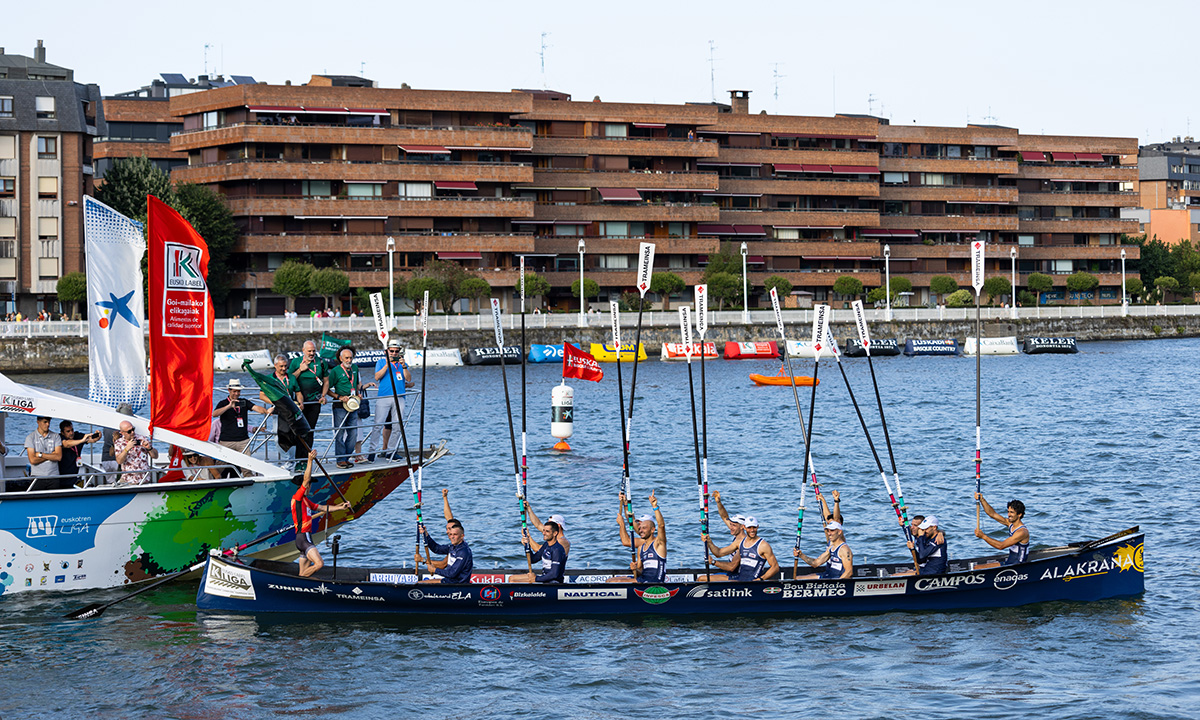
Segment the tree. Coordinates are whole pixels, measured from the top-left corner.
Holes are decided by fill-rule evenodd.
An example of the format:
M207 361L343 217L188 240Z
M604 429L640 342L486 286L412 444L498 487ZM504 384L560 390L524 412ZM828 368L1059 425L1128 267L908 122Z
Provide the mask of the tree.
M1190 283L1190 276L1200 270L1200 253L1194 248L1189 240L1182 240L1172 247L1170 251L1172 270L1171 274L1179 281L1179 289L1185 289L1193 287Z
M461 288L462 282L475 276L462 266L454 262L442 260L433 260L427 263L415 276L435 279L441 282L445 298L442 302L447 312L461 299L466 297ZM434 295L431 291L431 300Z
M733 304L741 297L741 277L727 272L717 272L707 278L708 288L710 299L715 299L718 304L718 311L723 310L726 302Z
M913 284L908 278L900 276L890 278L890 289L894 300L901 293L908 292L912 292Z
M1148 242L1143 234L1139 240L1135 240L1135 244L1140 245L1139 275L1145 287L1152 286L1157 278L1168 275L1174 275L1172 265L1170 248L1155 235Z
M86 300L86 275L82 272L72 272L64 275L59 279L56 285L57 296L60 303L71 303L71 317L75 319L78 315L78 303Z
M483 309L479 304L482 299L491 295L492 289L489 283L484 279L480 277L472 277L464 280L460 285L460 291L468 300L476 305L476 313Z
M157 167L146 156L116 159L105 175L103 184L98 187L95 194L96 198L121 214L144 223L147 215L147 195L153 195L175 209L180 210L177 197L167 173Z
M443 303L443 308L448 309L452 297L445 285L440 279L427 276L415 277L406 284L405 291L407 297L418 305L423 301L424 293L428 290L431 304L429 311L432 311L432 303L439 301Z
M588 297L597 297L599 293L599 286L597 282L588 277L584 282L584 286L585 299ZM572 282L571 287L571 294L575 297L580 297L580 281L577 279Z
M223 303L230 289L228 259L233 247L239 236L239 232L232 215L221 194L206 186L194 184L184 184L177 187L175 191L180 211L206 242L210 254L207 283L210 292L217 303Z
M969 306L973 304L974 297L974 293L970 290L964 288L955 291L947 296L945 302L946 306L952 308L960 308Z
M1066 282L1067 288L1073 292L1080 293L1089 292L1098 286L1099 281L1096 276L1086 272L1080 271L1074 273L1067 278ZM1081 305L1082 298L1076 302Z
M1189 274L1188 285L1192 290L1194 292L1200 291L1200 272L1198 272Z
M1036 305L1038 298L1037 294L1024 290L1018 292L1018 302L1023 306L1027 306Z
M867 301L875 304L882 303L885 299L887 293L885 287L877 287L869 291L867 295Z
M674 273L670 272L657 272L652 274L650 287L650 291L659 296L662 300L663 305L662 307L663 311L669 311L669 295L676 294L682 292L686 287L682 278Z
M958 284L952 277L944 275L936 275L930 278L930 292L933 292L940 300L946 295L956 292L958 288Z
M833 286L833 291L841 296L852 297L856 297L862 294L864 289L863 283L859 280L851 276L843 275L837 278Z
M1144 285L1142 281L1139 277L1128 277L1125 282L1125 293L1131 298L1133 298L1141 295L1144 289Z
M988 297L988 304L991 305L996 297L1002 295L1012 295L1012 289L1011 282L1007 276L1000 275L990 277L985 279L982 290Z
M1053 286L1053 278L1046 274L1035 272L1030 274L1027 280L1027 286L1030 291L1036 293L1037 304L1040 306L1042 293L1051 290Z
M532 272L525 272L525 293L527 298L541 297L547 295L551 289L549 282L542 277ZM519 285L517 289L519 292Z
M309 296L312 292L312 277L315 271L312 265L288 259L275 270L272 287L272 291L286 297L286 309L293 312L295 308L295 298L302 296Z
M1157 294L1160 301L1165 298L1166 291L1176 291L1179 287L1179 281L1174 277L1169 275L1161 277L1155 279L1154 284L1157 289Z
M739 252L734 250L732 243L725 243L720 246L719 252L714 255L709 255L709 262L703 274L703 278L706 283L711 283L712 276L722 272L735 276L740 282L742 275L742 260Z
M769 293L772 288L776 289L778 295L781 299L780 301L782 307L782 298L789 296L792 291L793 287L792 283L784 277L777 275L772 275L765 280L764 285L765 290Z
M619 296L619 308L623 311L631 311L636 312L640 309L645 310L652 310L652 302L645 300L637 291L626 291Z
M346 273L335 267L316 270L311 275L310 282L312 293L323 296L326 300L326 307L333 305L335 297L343 295L349 291L349 278Z

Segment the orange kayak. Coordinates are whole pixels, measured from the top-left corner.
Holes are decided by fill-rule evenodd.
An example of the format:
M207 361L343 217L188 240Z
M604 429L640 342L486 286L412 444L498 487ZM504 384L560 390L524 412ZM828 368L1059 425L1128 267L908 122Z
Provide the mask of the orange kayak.
M808 376L795 376L791 378L787 376L767 376L753 373L748 376L755 384L766 386L788 386L793 384L797 386L812 386L819 383L820 381Z

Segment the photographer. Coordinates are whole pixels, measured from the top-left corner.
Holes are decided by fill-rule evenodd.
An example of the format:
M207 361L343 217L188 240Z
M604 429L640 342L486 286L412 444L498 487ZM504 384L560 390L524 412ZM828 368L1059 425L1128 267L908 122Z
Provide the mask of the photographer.
M149 439L135 433L132 424L126 420L120 423L118 435L114 442L115 458L123 472L119 477L117 485L144 484L148 481L151 460L158 457L158 451L152 447Z
M73 478L77 476L79 471L79 462L83 449L83 445L94 443L100 439L101 433L97 431L86 435L76 435L71 421L63 419L60 423L60 433L62 440L62 456L59 462L60 488L73 486L74 482Z

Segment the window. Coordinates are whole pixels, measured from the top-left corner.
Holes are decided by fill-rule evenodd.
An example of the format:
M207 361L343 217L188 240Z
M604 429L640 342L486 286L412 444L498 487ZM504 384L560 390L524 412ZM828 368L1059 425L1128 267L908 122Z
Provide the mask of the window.
M629 237L629 223L625 222L605 222L600 224L600 235L603 237L618 237L622 238Z
M687 235L687 227L686 223L676 222L668 223L668 235L671 237L683 237Z
M315 197L328 197L332 196L331 181L302 181L302 194L306 196Z
M0 178L0 197L12 197L15 193L15 178Z
M16 217L0 217L0 238L14 238L16 235Z
M56 116L56 111L55 98L51 96L37 96L35 99L35 105L36 115L38 119L54 119Z
M0 258L15 258L15 241L11 239L6 239L0 234ZM1 221L13 218L0 218Z
M383 184L353 183L345 183L348 197L357 198L363 198L382 197Z
M885 185L894 184L908 184L908 173L900 172L885 172L883 175L883 182Z
M1035 245L1035 235L1018 235L1018 245L1025 247L1031 247Z
M604 127L604 136L612 138L622 138L627 137L628 126L625 124L620 124L606 123Z
M42 239L58 238L58 218L54 217L38 217L38 236Z
M629 255L598 255L598 267L601 269L623 270L630 268Z
M796 240L800 239L800 230L797 228L776 228L775 233L775 238L779 240Z
M946 157L955 158L961 157L961 146L955 145L950 145L946 147Z
M57 137L44 137L38 136L37 141L38 155L39 159L57 159L58 155L57 148Z
M1052 260L1051 263L1052 269L1052 273L1057 274L1069 274L1073 272L1073 260Z
M582 236L585 225L567 224L556 224L554 227L554 234L557 236Z
M406 183L399 183L399 191L402 197L409 198L431 198L433 195L433 185L430 183L419 183L410 182Z
M0 135L0 160L11 159L16 158L16 137L13 135Z
M0 96L0 118L13 118L13 98L10 96Z
M46 198L57 197L58 193L58 177L38 177L38 191L39 197Z
M940 173L922 173L922 185L943 185L944 183L943 175Z
M883 148L882 155L889 157L901 157L907 155L907 148L906 144L900 143L883 143Z

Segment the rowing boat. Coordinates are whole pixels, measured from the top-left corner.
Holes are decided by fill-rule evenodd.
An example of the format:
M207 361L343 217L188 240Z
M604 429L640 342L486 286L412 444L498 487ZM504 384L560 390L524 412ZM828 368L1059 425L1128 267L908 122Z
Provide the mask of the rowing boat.
M896 576L909 565L881 564L857 566L849 579L779 580L747 582L703 582L699 568L671 572L662 584L611 584L604 581L623 572L594 570L567 575L565 584L508 583L516 571L474 574L470 585L415 584L411 569L346 567L328 566L309 578L298 577L296 564L222 557L218 551L210 554L197 594L197 608L207 612L256 614L387 615L416 619L559 618L574 616L633 616L776 615L789 616L1009 608L1054 601L1085 602L1138 596L1144 592L1143 537L1137 526L1100 540L1030 552L1028 562L1004 567L976 567L1000 559L1000 555L950 562L950 572L938 575Z
M749 378L756 384L762 386L787 386L791 385L809 387L820 382L809 376L794 376L790 377L783 375L768 376L754 373L750 373Z

